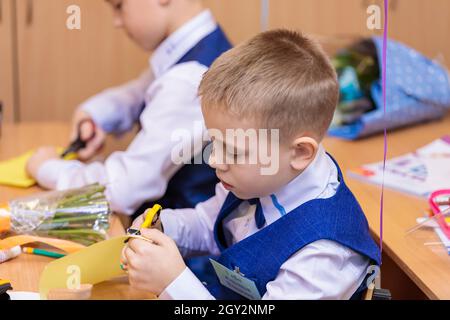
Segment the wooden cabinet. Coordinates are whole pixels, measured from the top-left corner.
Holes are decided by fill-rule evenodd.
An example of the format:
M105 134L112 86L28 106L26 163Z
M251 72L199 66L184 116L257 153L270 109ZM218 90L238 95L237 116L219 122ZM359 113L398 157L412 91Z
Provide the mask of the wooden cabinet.
M437 59L444 63L449 70L450 68L450 1L446 0L435 0L431 1L421 0L396 0L394 8L390 11L389 20L389 36L410 46L418 49L432 59Z
M1 37L1 62L12 57L2 53L6 49L11 56L11 50L8 39L17 44L16 61L6 63L7 67L1 69L1 79L7 86L1 86L2 98L7 106L7 118L12 119L14 115L10 106L15 105L15 120L22 121L68 120L76 107L87 98L105 88L122 83L139 75L148 65L149 54L145 53L128 39L124 31L114 29L112 23L112 11L106 1L79 0L1 0L3 7L7 1L15 5L14 16L9 18L17 21L7 21L14 30L2 30L8 37ZM238 43L258 33L260 29L260 0L204 0L206 7L210 8L229 36L233 43ZM66 11L70 5L78 5L81 11L81 30L69 30L66 26L66 21L69 15ZM13 92L12 71L5 71L9 68L15 70L17 101L13 101L13 93L3 94L9 85L8 92Z
M261 0L202 0L205 6L210 9L229 37L233 44L237 44L250 38L260 32L261 28ZM274 1L278 2L279 0Z
M76 106L87 98L105 88L122 83L137 76L147 66L149 56L129 40L123 31L114 29L112 22L112 11L106 1L76 0L0 0L0 99L4 106L4 117L7 121L18 120L68 120ZM371 4L379 4L381 8L384 0L204 0L205 7L209 7L234 44L240 43L258 33L262 27L262 3L269 3L269 28L285 27L316 35L329 47L329 52L360 36L381 35L383 30L373 31L367 28L367 7ZM390 0L389 36L410 45L432 58L438 58L450 66L450 46L448 42L450 27L450 0ZM81 8L81 30L70 30L66 27L67 7L75 4Z
M294 28L306 33L311 33L320 35L331 36L352 35L371 34L374 32L367 29L367 9L370 4L382 4L381 0L279 0L270 2L270 25L272 28L277 27L283 27Z
M269 24L270 28L285 28L294 29L313 36L321 42L327 52L331 55L335 53L338 49L352 42L362 35L368 36L376 34L382 34L382 30L371 31L367 27L367 8L372 4L377 4L381 5L382 0L279 0L270 2L270 15Z
M383 30L369 30L366 23L368 18L367 9L371 4L379 5L384 16L383 7L384 1L380 0L279 0L270 2L270 28L283 27L297 29L307 33L316 35L327 40L328 44L333 41L338 45L341 38L344 44L345 40L361 36L382 35ZM402 42L418 50L431 58L438 58L445 62L448 68L450 65L450 15L450 0L435 0L431 1L421 0L389 0L389 37Z
M80 0L17 0L18 71L20 96L19 117L20 121L37 120L70 120L74 108L85 99L107 87L118 84L135 77L148 66L148 55L135 46L126 36L123 30L114 29L112 19L112 10L105 1ZM69 14L65 12L70 5L78 5L81 11L81 30L70 30L65 26Z
M3 120L6 122L10 122L14 120L14 97L13 82L14 84L13 71L13 41L12 26L13 23L12 16L13 9L11 0L0 0L0 100L3 105Z

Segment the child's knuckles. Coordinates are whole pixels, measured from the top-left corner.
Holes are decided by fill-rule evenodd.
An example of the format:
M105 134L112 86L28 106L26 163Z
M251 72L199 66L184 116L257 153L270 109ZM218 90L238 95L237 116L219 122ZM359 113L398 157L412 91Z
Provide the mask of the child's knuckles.
M128 249L134 252L135 253L137 253L138 241L138 239L131 237L129 240L128 245ZM129 252L128 250L127 252Z
M164 234L161 241L162 247L171 248L177 248L176 242L171 238L165 235Z
M126 261L126 263L129 269L135 270L137 266L137 259L135 258L128 258Z
M173 239L169 237L167 237L168 241L167 239L169 245L174 246L172 247L177 247L177 245L174 239Z
M141 231L141 235L146 238L150 239L154 238L154 229L142 229Z
M157 243L163 244L167 242L168 238L169 240L170 238L160 231L156 229L146 229L145 232L145 237L155 241Z
M134 246L133 249L136 254L140 256L144 255L145 253L145 249L142 245L142 244L136 242L138 241L136 241Z
M150 258L153 254L153 244L143 240L140 240L140 242L138 246L136 247L135 251L138 256L143 259L150 259Z

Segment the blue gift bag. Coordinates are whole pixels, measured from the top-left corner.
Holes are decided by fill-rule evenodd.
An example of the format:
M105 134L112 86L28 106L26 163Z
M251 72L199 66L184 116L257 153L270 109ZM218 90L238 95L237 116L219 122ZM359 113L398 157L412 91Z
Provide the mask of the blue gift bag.
M374 82L371 87L371 96L375 105L375 109L362 115L357 121L351 124L334 127L329 130L329 135L352 140L378 133L383 132L385 125L389 130L417 123L441 118L450 108L450 85L449 76L445 68L414 50L396 41L388 40L387 48L386 121L383 116L383 105L381 79ZM380 65L380 75L382 71L382 60L383 38L379 37L372 38L375 44Z

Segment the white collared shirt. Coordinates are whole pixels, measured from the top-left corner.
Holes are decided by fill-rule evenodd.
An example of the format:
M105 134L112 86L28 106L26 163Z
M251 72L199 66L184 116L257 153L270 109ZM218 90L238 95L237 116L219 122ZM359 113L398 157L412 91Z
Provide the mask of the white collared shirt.
M101 126L107 133L120 133L130 130L139 119L142 128L125 152L114 152L104 163L96 162L87 165L77 161L50 160L44 163L38 173L37 179L39 184L50 189L65 189L98 182L107 185L106 194L113 210L125 214L132 214L143 202L158 199L164 195L169 180L183 166L172 161L171 152L181 141L171 138L176 129L194 133L191 145L202 145L202 132L195 132L195 124L202 124L205 131L197 90L202 77L207 68L197 62L190 62L174 65L201 40L216 29L217 25L210 11L205 10L172 34L156 49L150 60L150 68L138 79L119 87L107 90L89 99L80 107L92 116L96 124ZM146 108L142 111L143 102Z
M267 291L262 299L348 299L354 294L365 277L369 263L369 259L344 246L330 240L319 240L306 246L294 254L282 265L276 278L267 284ZM165 233L175 240L184 257L206 254L219 255L219 250L214 239L213 230L215 222L228 193L220 183L216 187L216 195L205 202L198 204L195 209L163 210L161 217ZM305 171L276 193L268 197L260 198L267 226L309 200L333 197L339 185L337 169L334 163L321 146L315 159ZM245 201L223 221L226 232L226 240L229 245L234 244L259 231L254 218L256 206ZM159 298L183 300L196 299L215 299L194 274L187 267L183 273L164 290Z

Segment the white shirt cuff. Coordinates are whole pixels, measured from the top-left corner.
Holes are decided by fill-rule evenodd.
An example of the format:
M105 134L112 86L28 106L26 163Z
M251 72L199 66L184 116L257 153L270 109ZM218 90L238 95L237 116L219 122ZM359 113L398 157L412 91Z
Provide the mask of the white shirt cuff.
M47 161L39 168L36 179L39 184L45 188L50 189L57 189L58 184L58 180L63 172L67 172L69 168L73 166L76 161L69 161L58 159L53 159Z
M215 299L206 288L202 283L192 272L189 268L185 268L185 270L160 294L159 299L164 300L215 300Z
M164 234L165 234L171 238L176 241L178 233L177 232L177 220L173 213L171 209L166 209L161 212L161 213L160 217L162 226L164 230Z

